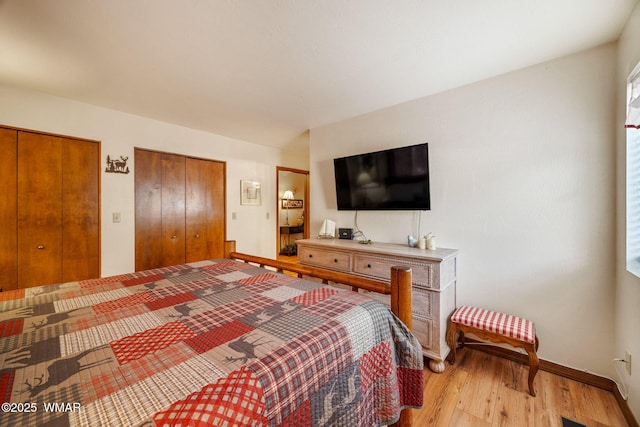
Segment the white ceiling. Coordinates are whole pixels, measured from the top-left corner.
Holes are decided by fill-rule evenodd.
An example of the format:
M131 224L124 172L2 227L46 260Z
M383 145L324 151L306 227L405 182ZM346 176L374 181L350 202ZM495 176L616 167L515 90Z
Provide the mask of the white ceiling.
M616 40L637 0L232 0L0 0L0 84L37 90L54 95L266 145L283 146L311 128L401 103Z

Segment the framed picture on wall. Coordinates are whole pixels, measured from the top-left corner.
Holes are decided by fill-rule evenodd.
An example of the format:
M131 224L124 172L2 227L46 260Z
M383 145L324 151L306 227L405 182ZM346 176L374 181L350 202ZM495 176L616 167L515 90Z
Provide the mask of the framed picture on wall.
M257 181L241 180L241 205L261 205L261 183Z

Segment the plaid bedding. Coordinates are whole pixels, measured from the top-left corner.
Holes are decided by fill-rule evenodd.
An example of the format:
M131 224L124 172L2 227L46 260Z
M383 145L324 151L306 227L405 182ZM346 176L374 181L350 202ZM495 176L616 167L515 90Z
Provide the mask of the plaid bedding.
M337 289L227 259L200 262L111 277L0 293L0 393L2 405L1 426L195 426L214 425L374 426L394 422L403 407L420 407L423 395L423 363L420 343L385 306L359 293Z

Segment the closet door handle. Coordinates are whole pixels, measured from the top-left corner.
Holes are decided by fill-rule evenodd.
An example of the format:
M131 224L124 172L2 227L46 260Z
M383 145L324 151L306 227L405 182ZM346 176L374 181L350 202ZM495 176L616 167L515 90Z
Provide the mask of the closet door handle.
M201 236L199 234L195 234L194 236L195 238L199 238Z
M43 245L38 245L37 248L39 250L44 250L45 248L45 246Z
M171 238L172 239L177 239L177 236L176 235L172 235Z

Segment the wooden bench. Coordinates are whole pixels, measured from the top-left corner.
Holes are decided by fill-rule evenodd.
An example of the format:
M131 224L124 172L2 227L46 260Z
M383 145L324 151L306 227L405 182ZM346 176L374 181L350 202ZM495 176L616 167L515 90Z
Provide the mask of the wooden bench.
M469 306L461 306L455 310L451 317L450 326L447 336L447 340L451 350L451 364L455 363L457 342L456 336L459 331L460 344L463 348L465 341L464 333L471 333L481 340L486 340L496 343L501 343L524 349L529 357L529 372L528 379L529 391L532 396L536 395L533 385L534 378L539 368L539 360L536 353L539 343L538 339L535 333L535 327L534 323L526 319L480 308Z

